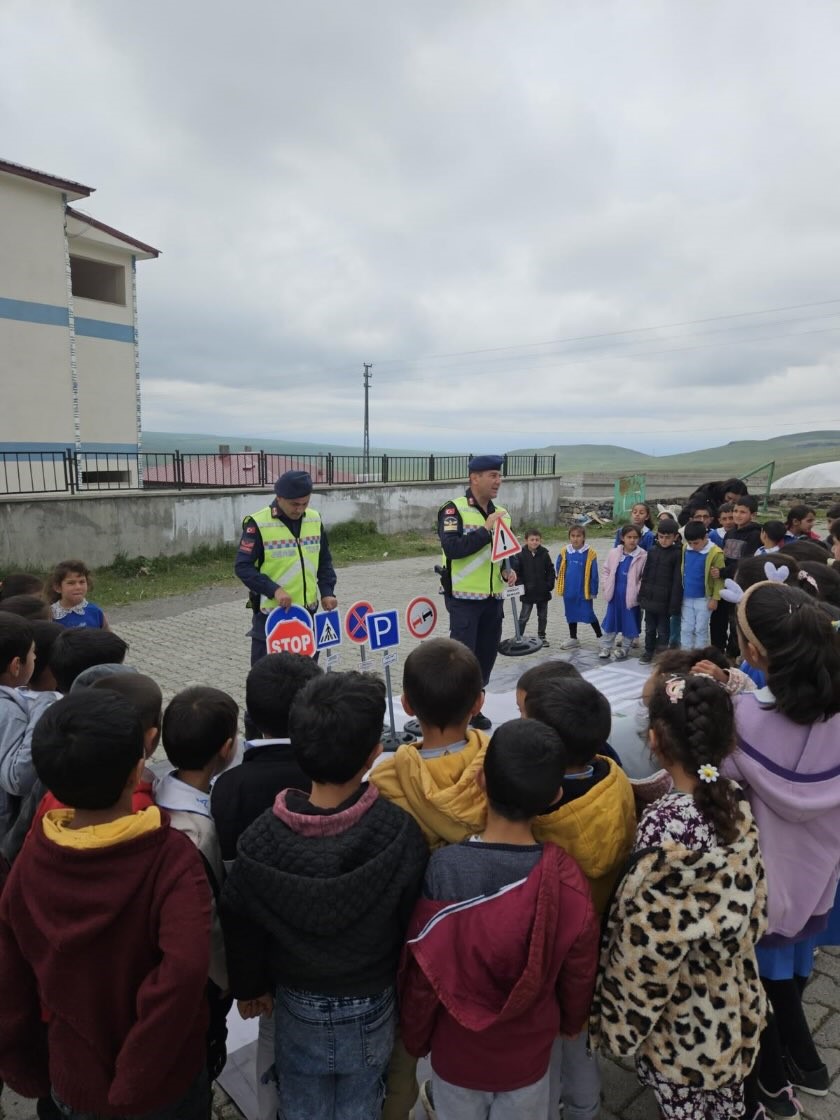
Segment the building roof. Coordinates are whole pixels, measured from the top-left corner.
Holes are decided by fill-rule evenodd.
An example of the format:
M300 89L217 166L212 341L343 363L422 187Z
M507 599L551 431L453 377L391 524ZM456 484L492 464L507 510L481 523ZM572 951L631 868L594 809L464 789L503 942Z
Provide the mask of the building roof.
M68 216L73 218L137 249L142 253L157 258L161 251L127 234L105 224L85 213L68 206L66 212Z
M18 176L61 191L76 198L89 197L96 189L71 180L61 178L42 171L4 160L0 160L0 171L12 175Z

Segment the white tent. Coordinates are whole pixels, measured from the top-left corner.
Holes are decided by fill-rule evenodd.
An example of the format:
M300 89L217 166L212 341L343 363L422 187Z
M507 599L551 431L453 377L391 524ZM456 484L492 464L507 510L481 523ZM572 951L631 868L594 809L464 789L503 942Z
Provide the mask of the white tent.
M787 475L773 482L771 490L799 490L832 489L840 491L840 461L832 461L813 465Z

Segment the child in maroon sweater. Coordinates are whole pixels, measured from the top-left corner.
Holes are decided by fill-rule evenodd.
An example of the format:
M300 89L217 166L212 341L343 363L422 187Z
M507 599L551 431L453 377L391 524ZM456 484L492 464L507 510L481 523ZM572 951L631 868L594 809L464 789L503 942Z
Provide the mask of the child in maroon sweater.
M33 736L33 761L41 781L67 808L48 811L33 831L15 863L0 900L0 1076L22 1096L44 1098L52 1092L66 1118L80 1115L166 1117L194 1120L209 1117L210 1095L205 1069L206 987L210 940L210 895L200 858L188 838L170 829L168 819L155 806L133 814L131 797L144 765L142 725L136 710L125 698L107 691L90 690L60 700L45 712Z

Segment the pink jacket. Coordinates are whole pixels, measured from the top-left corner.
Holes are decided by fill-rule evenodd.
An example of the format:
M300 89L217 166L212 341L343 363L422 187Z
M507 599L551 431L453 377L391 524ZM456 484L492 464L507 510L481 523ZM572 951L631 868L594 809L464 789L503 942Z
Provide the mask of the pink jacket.
M641 580L648 553L638 546L631 555L633 559L628 574L626 605L629 609L638 605ZM610 550L602 569L602 590L604 598L607 602L611 602L614 596L616 575L619 566L625 555L623 546L618 546Z

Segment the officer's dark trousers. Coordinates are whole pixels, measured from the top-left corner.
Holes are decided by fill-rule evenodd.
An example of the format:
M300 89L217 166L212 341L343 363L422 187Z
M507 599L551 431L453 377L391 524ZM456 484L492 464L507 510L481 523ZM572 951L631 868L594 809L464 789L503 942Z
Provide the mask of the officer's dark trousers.
M474 652L479 662L485 687L488 683L496 658L503 627L503 603L501 599L464 600L446 596L446 604L450 618L450 638L461 642Z
M259 611L253 612L253 625L250 633L251 639L251 665L253 666L257 661L266 656L267 652L265 629L266 615Z

